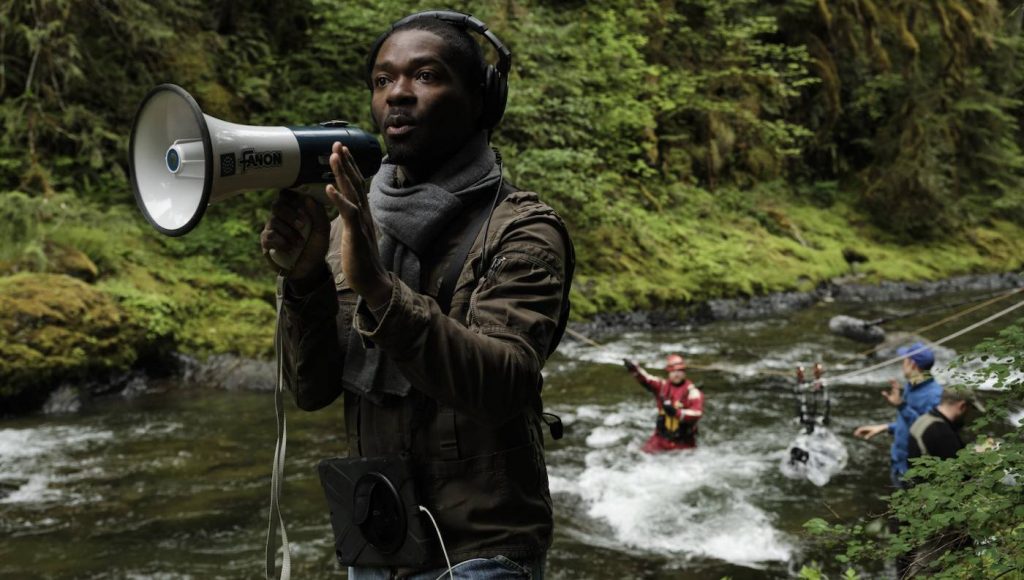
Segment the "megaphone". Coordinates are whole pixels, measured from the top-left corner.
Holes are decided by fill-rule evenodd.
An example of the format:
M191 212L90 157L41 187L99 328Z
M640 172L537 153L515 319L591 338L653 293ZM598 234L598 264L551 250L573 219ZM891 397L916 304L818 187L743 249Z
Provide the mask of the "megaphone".
M382 151L376 137L343 121L328 121L312 127L254 126L230 123L204 114L192 96L175 84L162 84L151 90L142 101L136 114L130 138L129 155L130 178L137 203L148 222L162 234L178 237L189 232L200 222L208 205L246 191L261 189L296 189L327 203L322 184L334 181L328 162L333 142L340 142L350 150L364 178L376 173L381 163Z

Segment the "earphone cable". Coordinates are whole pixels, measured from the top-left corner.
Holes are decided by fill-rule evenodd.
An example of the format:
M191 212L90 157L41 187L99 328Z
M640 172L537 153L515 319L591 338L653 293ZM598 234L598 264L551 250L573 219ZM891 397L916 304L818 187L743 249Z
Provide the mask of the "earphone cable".
M448 568L448 574L451 579L454 580L454 577L451 563L445 546L444 541L437 523L433 515L426 507L419 505L419 510L427 514L431 521L437 534ZM444 577L444 573L438 577L438 580Z

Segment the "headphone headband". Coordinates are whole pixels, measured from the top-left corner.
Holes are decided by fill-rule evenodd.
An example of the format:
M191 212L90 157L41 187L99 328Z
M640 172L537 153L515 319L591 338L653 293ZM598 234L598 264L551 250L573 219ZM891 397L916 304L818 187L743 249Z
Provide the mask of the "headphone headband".
M498 54L498 61L496 68L503 75L507 75L511 67L511 52L483 22L470 14L445 10L431 10L417 13L404 17L391 25L389 33L408 23L418 19L435 18L472 31L476 32L488 40Z

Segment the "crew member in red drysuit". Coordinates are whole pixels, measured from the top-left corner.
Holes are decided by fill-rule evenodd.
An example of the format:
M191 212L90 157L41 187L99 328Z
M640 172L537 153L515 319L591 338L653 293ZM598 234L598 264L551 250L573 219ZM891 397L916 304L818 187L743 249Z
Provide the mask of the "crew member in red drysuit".
M703 414L704 395L686 376L686 363L682 356L673 353L667 357L665 370L669 374L667 379L655 377L631 360L624 359L626 367L643 387L654 395L658 409L658 415L655 431L642 448L643 452L652 453L683 449L696 448L697 424Z

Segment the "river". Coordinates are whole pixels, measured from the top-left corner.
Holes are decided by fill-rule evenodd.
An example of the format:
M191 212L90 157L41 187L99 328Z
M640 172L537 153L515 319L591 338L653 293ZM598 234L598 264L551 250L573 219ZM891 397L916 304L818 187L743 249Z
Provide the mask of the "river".
M963 298L949 295L923 302L897 302L880 305L824 304L778 317L600 336L602 348L566 339L546 368L546 409L563 417L566 437L548 444L549 475L556 508L556 534L548 561L548 578L788 578L814 559L826 563L831 574L839 571L829 555L812 546L801 530L807 518L847 519L883 510L887 481L887 437L865 443L850 436L856 425L890 420L893 413L878 394L889 378L899 375L897 365L830 386L834 407L831 428L849 454L847 466L823 486L783 476L779 468L800 428L794 421L791 369L822 362L827 376L863 367L876 360L856 357L866 346L828 333L828 318L841 313L867 318L905 314L926 305ZM0 578L122 578L126 579L253 578L262 576L275 426L272 393L202 389L184 383L155 385L96 401L74 415L25 417L0 421L0 479L9 487L0 504ZM331 533L314 468L320 458L345 453L340 404L316 413L299 412L289 401L286 475L282 505L292 550L293 578L344 577L333 562ZM621 359L630 356L658 374L665 354L681 351L695 367L689 374L707 395L698 450L649 457L638 450L654 426L654 403L622 368ZM962 350L1005 324L1001 322L967 334L937 350L940 368ZM926 333L933 340L1001 308L994 306ZM900 319L886 328L890 331L917 329L949 312Z

